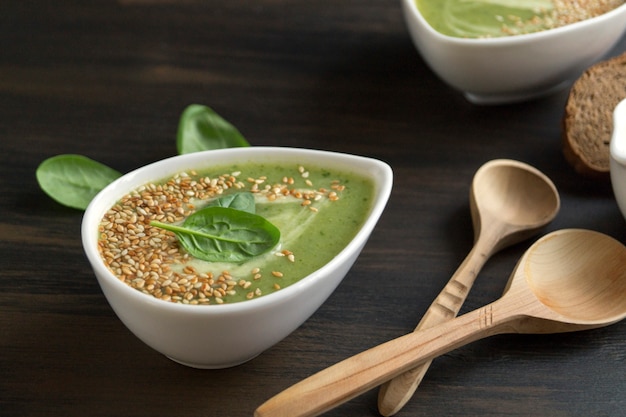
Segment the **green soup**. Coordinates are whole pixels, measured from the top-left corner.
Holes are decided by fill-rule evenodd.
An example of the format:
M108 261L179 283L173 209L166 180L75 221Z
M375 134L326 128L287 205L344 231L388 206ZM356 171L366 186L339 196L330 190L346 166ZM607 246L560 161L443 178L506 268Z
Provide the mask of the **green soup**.
M288 167L259 163L247 163L243 165L220 167L201 173L184 173L156 183L143 186L126 196L107 212L100 226L100 252L110 270L124 282L142 292L167 301L194 304L211 304L242 301L268 294L291 285L329 262L351 241L365 221L370 211L374 196L374 187L371 180L349 172L327 170L321 167L292 165ZM149 224L153 220L170 223L178 223L219 196L243 191L252 192L255 197L256 213L274 224L281 232L280 243L275 249L239 264L208 262L190 257L180 246L174 235Z
M555 0L415 0L419 10L425 19L434 29L443 34L456 37L471 38L502 37L536 32L562 26L599 15L615 8L624 3L624 0L601 0L593 2L580 2Z

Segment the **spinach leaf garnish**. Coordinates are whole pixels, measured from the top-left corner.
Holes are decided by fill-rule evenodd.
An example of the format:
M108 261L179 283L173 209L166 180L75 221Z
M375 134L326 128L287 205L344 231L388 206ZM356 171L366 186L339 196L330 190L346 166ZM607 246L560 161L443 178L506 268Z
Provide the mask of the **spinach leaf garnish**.
M109 184L122 175L116 170L84 156L68 154L55 156L44 160L36 170L36 178L43 191L54 200L65 206L84 210L96 194Z
M255 214L231 208L215 206L208 206L189 216L180 226L153 221L149 224L159 227L174 233L185 250L191 255L199 259L211 262L242 262L251 258L267 252L278 244L280 237L280 230L264 218Z
M206 206L214 206L221 207L230 208L250 213L255 215L256 208L254 195L250 192L239 192L225 195L211 201Z
M202 151L234 147L244 147L251 146L236 128L220 116L212 109L204 105L192 104L187 107L182 114L180 120L177 135L177 149L179 154L184 154Z

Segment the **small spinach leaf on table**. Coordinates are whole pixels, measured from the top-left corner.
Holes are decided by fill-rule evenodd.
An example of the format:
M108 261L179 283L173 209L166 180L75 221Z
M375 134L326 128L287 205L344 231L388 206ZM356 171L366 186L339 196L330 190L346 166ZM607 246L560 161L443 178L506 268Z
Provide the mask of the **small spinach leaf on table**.
M123 174L92 159L80 155L66 154L52 157L47 159L40 164L36 172L37 181L44 192L57 202L66 206L84 210L95 196L100 191Z
M238 263L267 252L277 245L280 238L280 232L278 228L264 218L255 214L229 208L213 206L204 208L189 216L180 226L154 221L150 223L152 226L159 227L174 233L185 250L191 255L199 259L211 262L227 262Z
M209 107L197 104L191 104L182 113L179 123L177 135L177 149L179 154L184 154L202 151L235 147L246 147L250 145L237 129L231 124L225 120Z

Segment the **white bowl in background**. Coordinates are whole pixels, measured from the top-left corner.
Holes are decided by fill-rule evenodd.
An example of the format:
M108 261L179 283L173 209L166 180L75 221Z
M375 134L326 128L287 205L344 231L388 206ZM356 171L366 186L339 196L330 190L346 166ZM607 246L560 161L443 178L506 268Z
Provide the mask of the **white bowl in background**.
M599 16L565 26L534 33L501 37L475 39L448 36L434 30L421 15L415 0L402 0L402 7L406 23L413 42L427 64L444 82L463 93L469 101L478 104L497 104L521 101L538 97L568 86L586 69L607 54L620 39L626 28L626 4Z
M82 239L84 250L107 300L121 321L143 342L175 361L196 368L223 368L237 365L248 361L289 335L316 311L340 283L359 255L383 211L392 189L392 169L385 163L374 159L346 154L304 149L269 147L245 147L194 153L173 157L143 167L125 175L108 186L95 197L85 212L82 224ZM340 253L324 266L297 282L272 294L239 303L203 306L179 304L163 301L141 292L120 281L106 266L98 251L98 226L102 218L114 203L134 189L146 183L166 178L182 171L207 169L214 165L221 166L255 160L268 162L295 161L299 163L351 171L371 179L375 187L375 197L367 219L355 237Z

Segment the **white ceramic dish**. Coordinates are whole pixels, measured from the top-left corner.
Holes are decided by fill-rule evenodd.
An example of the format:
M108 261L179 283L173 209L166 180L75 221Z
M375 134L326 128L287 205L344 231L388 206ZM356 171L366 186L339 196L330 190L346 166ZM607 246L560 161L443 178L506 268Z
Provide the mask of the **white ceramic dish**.
M613 132L610 145L610 173L612 185L617 202L620 209L626 219L626 100L622 100L615 108L613 118Z
M98 194L87 209L82 224L82 239L85 252L106 298L122 322L143 342L177 362L197 368L222 368L237 365L248 361L286 337L311 316L337 287L356 260L384 209L392 188L392 169L385 163L374 159L338 153L292 148L250 147L211 151L182 155L151 164L123 176ZM200 306L170 303L142 293L123 283L108 270L97 251L98 225L106 211L118 200L133 189L148 182L162 179L182 171L192 169L201 170L211 166L245 162L250 160L277 161L296 161L300 163L352 171L372 179L375 185L375 199L366 222L351 242L329 263L296 283L272 294L234 304Z
M558 28L535 33L498 38L470 39L448 36L435 31L421 15L414 0L401 0L406 23L414 44L425 61L442 80L454 88L463 92L469 101L478 104L497 104L528 100L568 86L587 68L607 54L620 39L626 28L626 4L600 16Z

